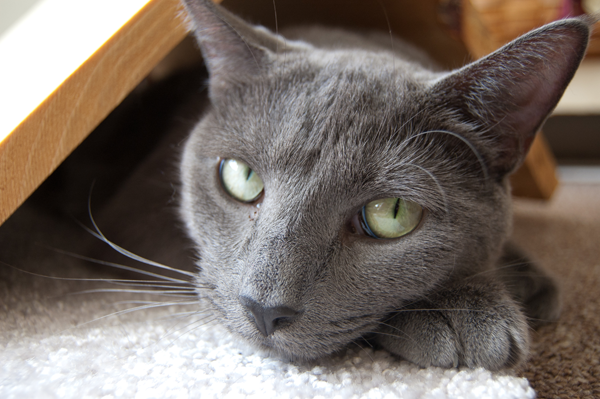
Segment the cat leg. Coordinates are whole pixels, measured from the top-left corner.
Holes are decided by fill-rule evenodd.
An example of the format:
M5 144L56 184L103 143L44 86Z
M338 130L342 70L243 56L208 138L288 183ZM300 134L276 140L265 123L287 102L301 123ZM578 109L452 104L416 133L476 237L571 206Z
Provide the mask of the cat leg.
M466 366L471 368L482 367L491 370L498 370L515 366L522 362L527 357L529 342L528 328L525 316L504 287L487 277L478 276L469 278L464 281L455 283L441 291L396 312L382 323L382 327L375 337L376 342L389 351L423 367L434 366L447 368L461 366Z
M499 263L496 275L500 278L511 295L517 302L522 304L524 312L528 319L530 326L536 327L541 324L556 321L560 315L561 305L559 291L554 280L549 276L514 244L509 242L504 246L503 253Z

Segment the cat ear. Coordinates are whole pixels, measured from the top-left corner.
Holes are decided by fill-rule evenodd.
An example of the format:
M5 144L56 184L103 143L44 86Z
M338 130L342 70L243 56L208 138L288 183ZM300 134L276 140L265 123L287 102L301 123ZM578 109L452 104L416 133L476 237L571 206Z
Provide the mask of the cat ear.
M558 21L528 33L487 56L450 74L433 86L433 96L437 95L444 103L439 105L457 114L463 121L478 128L479 134L475 141L483 143L490 172L499 178L515 170L523 161L537 132L550 113L554 109L584 56L590 34L591 18L583 18Z
M268 52L276 53L284 45L276 36L261 28L255 28L210 0L182 0L191 20L196 38L202 52L210 77L210 87L211 99L226 90L227 86L233 83L241 81L250 76L259 72L268 60Z

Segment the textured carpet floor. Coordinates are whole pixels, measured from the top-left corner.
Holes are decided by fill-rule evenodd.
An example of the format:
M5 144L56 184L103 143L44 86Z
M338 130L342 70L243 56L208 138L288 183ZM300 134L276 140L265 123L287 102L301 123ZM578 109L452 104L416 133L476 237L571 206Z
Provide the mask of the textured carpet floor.
M557 323L540 328L534 335L532 357L522 373L528 379L540 398L600 398L600 185L563 184L549 204L527 201L517 201L515 208L515 239L553 273L562 288L563 312Z

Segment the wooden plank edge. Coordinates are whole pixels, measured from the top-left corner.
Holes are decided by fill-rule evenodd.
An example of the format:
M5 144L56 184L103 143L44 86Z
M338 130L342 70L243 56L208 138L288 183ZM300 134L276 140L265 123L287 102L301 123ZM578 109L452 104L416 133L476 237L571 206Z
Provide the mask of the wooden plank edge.
M187 28L183 18L184 12L179 0L151 0L123 26L58 88L31 113L0 145L0 225L4 222L22 203L123 99L152 69L156 64L186 36Z

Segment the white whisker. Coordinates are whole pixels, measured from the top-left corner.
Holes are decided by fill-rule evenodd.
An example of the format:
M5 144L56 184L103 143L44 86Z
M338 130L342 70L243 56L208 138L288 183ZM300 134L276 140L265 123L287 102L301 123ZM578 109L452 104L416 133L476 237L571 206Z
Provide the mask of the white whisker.
M383 12L387 25L390 38L391 51L394 52L394 45L393 34L391 25L388 13L386 8L382 1L383 0L378 0L378 2ZM396 59L395 55L392 59L393 66L393 70L396 71Z
M80 291L66 294L67 295L75 295L95 293L126 293L145 294L149 294L165 296L169 295L172 296L179 296L183 297L192 295L196 296L195 291L190 290L188 294L184 292L176 290L169 291L155 290L147 290L125 289L115 289L107 288L105 289L101 288L99 289L93 289Z
M210 316L212 315L207 315L184 326L173 331L165 336L161 337L161 339L166 338L170 336L187 328L187 327L195 325L194 327L186 330L182 332L173 339L171 340L171 344L182 336L196 329L197 328L212 322L217 319L214 315L211 319ZM195 324L201 323L204 322L204 324L196 325ZM204 320L209 319L208 322Z
M129 271L156 278L177 283L185 283L189 284L189 282L185 280L164 276L153 272L145 271L132 267L128 266L100 260L58 249L48 248L54 251L74 258L106 266L112 267L117 269ZM195 276L191 273L189 273L190 276ZM188 275L188 272L182 273Z
M88 198L88 214L95 231L90 229L86 226L81 224L82 227L95 237L99 239L121 254L139 262L162 269L167 270L188 276L194 278L196 274L181 270L165 265L150 260L133 253L119 246L106 238L97 224L93 216L91 208L91 191L93 188L93 184ZM167 278L163 276L162 278Z
M438 189L438 191L442 197L442 200L444 204L444 207L445 215L448 215L449 211L448 210L448 206L446 194L439 181L433 174L423 167L419 165L411 163L408 163L407 166L411 166L416 168L422 171L428 175L434 182L436 185Z
M360 350L367 354L368 358L369 357L373 363L374 361L374 360L367 350L355 341L351 341L351 344L353 344L357 346ZM368 341L364 340L362 341L365 342L373 349L373 347Z
M398 128L394 131L394 136L395 136L401 132L406 126L407 125L422 113L426 110L425 109L421 109L413 115Z
M116 251L129 258L145 264L151 266L170 271L178 273L191 277L195 277L195 274L193 273L178 269L158 263L135 254L119 246L106 238L101 232L90 214L90 217L96 231L94 231L84 226L84 228L94 236L107 244Z
M273 5L274 14L275 28L275 34L278 35L279 35L278 23L278 18L276 5L276 1L274 0L272 1ZM277 39L276 44L276 54L279 54L279 42Z
M184 291L188 290L192 290L195 288L192 284L177 286L179 285L168 285L160 284L160 281L155 284L146 282L142 282L130 281L124 283L116 281L114 282L108 281L106 282L115 285L122 285L138 287L146 287L155 288L160 289L158 288L172 289Z
M410 340L416 345L418 344L417 341L408 334L391 325L381 322L379 323L382 325L388 327L398 332L400 334L384 333L386 332L376 331L370 331L366 333L371 334L383 335L398 338L402 336L403 336Z
M108 318L122 315L134 312L163 307L174 306L179 306L189 304L193 304L193 302L163 302L165 303L146 305L140 306L126 309L114 312L76 325L72 327L66 329L59 332L61 334L65 332L73 329L82 327L92 323L100 321Z
M408 138L407 141L418 137L423 136L428 134L437 133L447 134L456 138L462 141L466 145L467 145L472 152L477 158L482 170L486 183L489 179L489 173L486 165L480 153L470 141L461 135L457 133L451 131L445 130L431 130L419 133Z
M154 320L173 319L177 319L188 318L194 315L199 315L205 313L212 313L210 309L201 309L199 310L192 311L186 312L179 312L171 314L156 319Z
M483 310L472 309L464 308L466 309L454 308L420 308L418 309L404 309L396 310L395 313L416 312L438 311L443 312L451 312L455 311L460 312L473 312L484 313L488 313L491 311Z
M125 301L119 301L114 303L117 304L162 304L167 303L162 301L139 300L127 300ZM196 304L199 302L195 301L188 301L174 302L172 301L168 303L171 304L183 305L181 304L190 305Z

